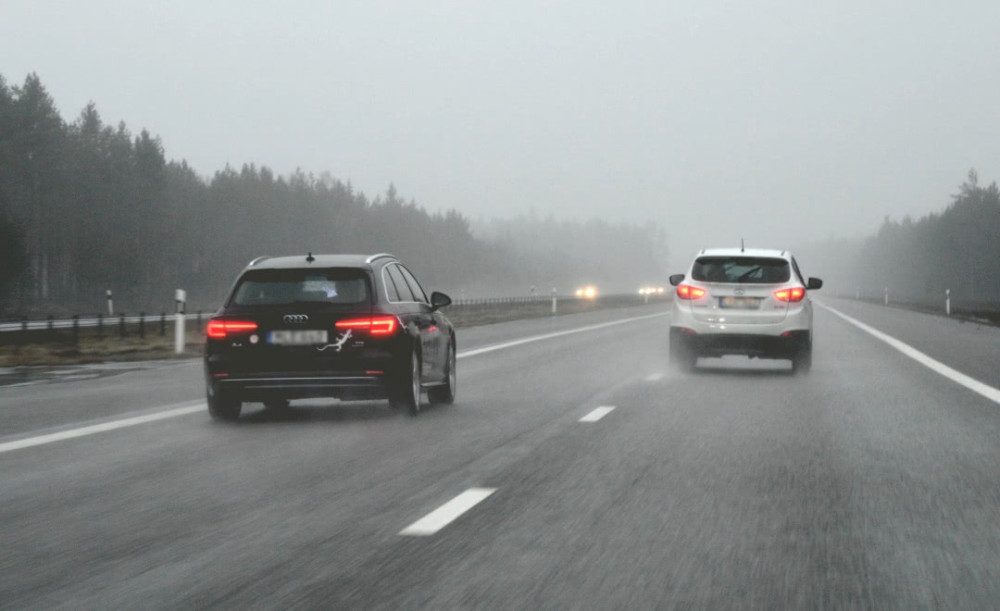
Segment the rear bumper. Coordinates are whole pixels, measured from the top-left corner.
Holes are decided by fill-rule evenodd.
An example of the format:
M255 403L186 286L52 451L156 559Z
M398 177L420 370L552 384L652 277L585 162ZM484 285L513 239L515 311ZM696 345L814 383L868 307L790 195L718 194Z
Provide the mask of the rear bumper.
M790 330L778 335L731 333L695 334L678 327L670 327L670 344L677 343L690 353L700 356L713 357L728 355L742 355L759 358L791 358L800 351L808 347L811 339L809 330Z
M362 400L388 398L395 384L408 369L409 362L383 345L368 348L360 354L343 357L318 355L313 351L289 351L284 354L275 352L265 356L245 347L234 349L227 346L205 345L204 374L209 397L219 393L241 401L264 401L274 399L337 398L347 400Z
M236 375L227 375L223 376L206 374L209 394L221 393L245 401L262 401L273 399L333 398L352 400L387 398L390 394L391 385L386 374L365 373L328 375L318 375L314 372L283 372L274 374Z

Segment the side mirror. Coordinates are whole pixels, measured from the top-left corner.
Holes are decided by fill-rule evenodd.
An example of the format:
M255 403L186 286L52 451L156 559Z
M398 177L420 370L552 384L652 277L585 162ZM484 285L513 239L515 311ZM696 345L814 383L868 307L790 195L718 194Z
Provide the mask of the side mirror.
M684 280L685 274L675 274L670 276L669 277L669 281L672 286L677 286Z
M816 290L822 288L823 282L820 278L809 277L807 283L807 289L812 290Z
M451 304L452 302L451 298L447 295L440 292L434 291L431 295L431 305L434 310L445 307Z

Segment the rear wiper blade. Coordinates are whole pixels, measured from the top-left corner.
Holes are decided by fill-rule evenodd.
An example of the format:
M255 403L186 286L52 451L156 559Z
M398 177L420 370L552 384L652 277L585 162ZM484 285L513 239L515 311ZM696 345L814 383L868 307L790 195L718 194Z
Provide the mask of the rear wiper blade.
M751 274L758 272L761 268L760 266L756 266L743 274L736 279L736 282L742 282L746 280Z

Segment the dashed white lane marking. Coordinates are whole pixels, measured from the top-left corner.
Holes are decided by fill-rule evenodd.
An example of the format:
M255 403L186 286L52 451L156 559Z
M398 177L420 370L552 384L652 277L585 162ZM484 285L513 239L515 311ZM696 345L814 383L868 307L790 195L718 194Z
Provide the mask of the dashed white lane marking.
M824 304L816 304L893 347L905 355L939 374L996 403L1000 404L1000 389L992 387L945 365L905 343L832 308Z
M655 373L651 374L645 378L646 381L653 382L660 380L663 376L664 374L660 372Z
M414 523L402 530L399 534L409 536L428 536L433 535L494 493L496 488L470 488Z
M192 405L141 416L137 416L79 428L2 443L0 443L0 453L8 452L25 448L48 444L69 439L81 437L118 429L125 428L156 421L204 411L207 407L203 402L196 405Z
M530 343L578 333L582 333L609 327L658 317L669 316L668 312L635 317L582 327L541 335L528 337L499 344L468 350L457 354L456 358L462 358L504 349Z
M596 422L615 409L615 406L603 406L595 409L586 415L579 419L579 422L590 423Z
M100 377L100 373L92 373L86 374L83 373L79 374L63 374L57 379L62 382L74 381L78 381L90 379L94 379Z

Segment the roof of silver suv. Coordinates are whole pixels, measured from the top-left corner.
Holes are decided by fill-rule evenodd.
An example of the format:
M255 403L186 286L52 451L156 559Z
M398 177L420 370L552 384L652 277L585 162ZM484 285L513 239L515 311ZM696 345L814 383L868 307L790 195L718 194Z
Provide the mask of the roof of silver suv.
M790 259L791 255L787 250L751 248L711 248L709 249L704 249L698 253L697 257L706 256L732 256L755 257L770 257L786 259Z

